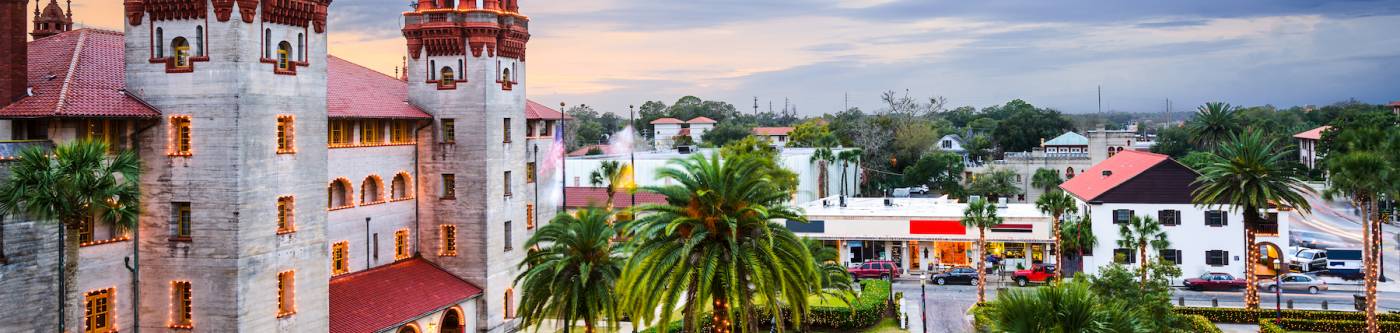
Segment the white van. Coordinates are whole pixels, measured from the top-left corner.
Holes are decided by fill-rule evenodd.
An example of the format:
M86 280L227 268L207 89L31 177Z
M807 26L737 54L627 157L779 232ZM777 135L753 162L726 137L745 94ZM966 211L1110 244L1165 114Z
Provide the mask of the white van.
M1337 276L1349 279L1353 279L1362 277L1362 249L1328 249L1326 252L1328 274Z

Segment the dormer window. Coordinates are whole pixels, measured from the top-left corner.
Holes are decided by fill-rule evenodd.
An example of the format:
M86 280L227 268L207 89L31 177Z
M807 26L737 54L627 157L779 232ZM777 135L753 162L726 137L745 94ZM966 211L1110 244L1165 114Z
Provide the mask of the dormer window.
M290 57L292 53L291 44L285 41L283 41L278 44L277 55L277 69L282 70L289 70L291 65L291 61Z
M190 65L189 61L190 53L190 45L184 37L177 37L171 42L174 59L174 66L178 68L188 68Z

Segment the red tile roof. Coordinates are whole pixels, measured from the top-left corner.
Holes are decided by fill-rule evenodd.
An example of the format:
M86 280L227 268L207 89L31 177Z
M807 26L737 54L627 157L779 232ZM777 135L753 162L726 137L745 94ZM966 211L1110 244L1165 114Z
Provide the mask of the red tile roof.
M407 83L387 75L334 56L329 56L327 63L327 113L330 118L381 118L404 119L424 119L432 117L408 102Z
M125 92L125 50L123 34L119 32L93 29L79 29L28 42L28 81L33 91L33 96L25 97L0 109L0 118L73 117L159 117L159 111Z
M1389 104L1389 106L1396 107L1400 107L1400 101L1394 101Z
M712 124L718 122L710 118L705 117L701 116L703 117L696 117L686 122L691 124L704 123L708 123Z
M756 127L751 130L754 135L767 136L778 136L787 135L795 128L791 127Z
M685 122L675 118L662 118L651 121L650 124L684 124Z
M587 156L589 151L594 148L597 148L602 151L604 155L610 154L611 150L610 146L608 145L594 144L596 145L588 145L576 150L569 153L568 156L574 157L581 156Z
M1093 201L1101 195L1135 177L1154 166L1170 158L1166 155L1130 150L1125 150L1093 166L1084 172L1061 184L1060 188L1084 201ZM1106 177L1104 172L1110 172Z
M606 188L598 187L566 187L566 208L583 208L591 205L601 207L606 204L607 197ZM661 204L666 203L666 197L660 194L643 190L638 190L636 194L637 204ZM614 195L614 204L615 208L624 208L632 206L631 195L619 189Z
M1317 140L1320 140L1321 134L1332 127L1325 125L1320 127L1299 133L1295 134L1293 138Z
M532 100L527 100L526 109L525 111L527 119L532 120L556 120L560 118L561 114L562 113ZM572 120L573 117L565 115L564 116L566 120Z
M424 316L482 294L481 289L421 258L412 258L387 265L332 278L329 287L330 333L349 333L372 332Z

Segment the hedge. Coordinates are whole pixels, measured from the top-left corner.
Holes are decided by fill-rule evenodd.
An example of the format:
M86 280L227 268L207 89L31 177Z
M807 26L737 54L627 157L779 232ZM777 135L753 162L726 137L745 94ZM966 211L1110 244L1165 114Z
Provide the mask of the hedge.
M1213 322L1243 324L1255 324L1261 319L1271 319L1276 317L1276 310L1265 309L1249 310L1241 308L1178 307L1173 310L1180 314L1193 315L1201 315ZM1282 310L1282 316L1286 319L1317 320L1348 321L1365 321L1365 314L1361 312L1322 310L1298 310ZM1394 313L1382 313L1378 315L1380 322L1400 322L1400 314Z
M870 327L878 323L883 316L889 305L888 298L891 291L891 282L883 280L870 279L861 281L862 288L859 296L851 302L850 308L844 305L831 305L811 306L810 312L805 318L807 325L814 327L844 329L850 329ZM683 320L675 320L663 328L653 327L640 332L644 333L676 333L681 331L683 327ZM711 331L707 322L702 331L706 332ZM764 317L763 322L771 323L771 319ZM789 318L785 310L782 318ZM705 314L700 318L708 318L710 314ZM764 313L772 313L765 310L759 310Z
M1273 320L1267 319L1260 319L1258 322L1260 328L1258 333L1287 333L1287 331L1281 327L1278 326Z
M1360 321L1342 320L1314 320L1285 318L1281 323L1281 327L1288 330L1297 331L1328 332L1344 333L1357 332L1364 332L1366 326L1364 320ZM1391 322L1383 321L1379 323L1381 332L1400 332L1400 322Z
M1213 323L1204 316L1196 315L1183 315L1182 317L1186 322L1187 327L1190 329L1190 332L1208 333L1222 333L1222 331Z

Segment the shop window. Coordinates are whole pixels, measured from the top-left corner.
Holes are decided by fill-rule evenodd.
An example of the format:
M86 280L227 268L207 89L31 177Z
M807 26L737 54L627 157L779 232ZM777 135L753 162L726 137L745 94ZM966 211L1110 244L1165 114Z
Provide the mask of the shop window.
M348 241L342 241L333 244L331 253L332 259L332 276L348 273L349 270L348 265Z
M377 120L363 120L360 124L360 145L370 146L381 145L383 142L383 123Z
M283 234L290 233L295 231L294 202L294 198L291 196L284 196L277 199L277 234Z
M188 329L192 328L192 293L191 282L187 281L173 281L171 293L171 320L170 328Z
M171 44L174 57L174 66L178 68L189 68L190 64L189 60L190 54L190 45L184 37L176 37Z
M295 153L294 134L294 118L290 115L279 115L277 118L277 153L282 154L288 154Z
M277 280L278 310L277 317L280 318L289 316L295 313L294 271L285 271L277 274Z
M443 143L455 143L455 119L446 118L441 120L442 140Z
M382 187L382 179L377 175L371 175L362 182L362 187L361 204L366 205L375 204L384 202Z
M409 257L408 243L409 231L406 229L401 229L395 232L395 260L401 260Z
M191 239L191 207L189 202L172 202L171 215L171 240L187 241Z
M115 332L115 322L112 311L112 302L115 290L109 288L86 293L85 301L84 320L84 333L98 333Z
M456 225L441 225L441 256L456 256L457 252L456 241Z
M175 156L192 156L191 134L192 128L191 120L190 116L180 115L170 117L171 134L172 140L172 147L170 155Z
M441 186L442 186L441 193L441 199L455 199L455 174L443 174Z

